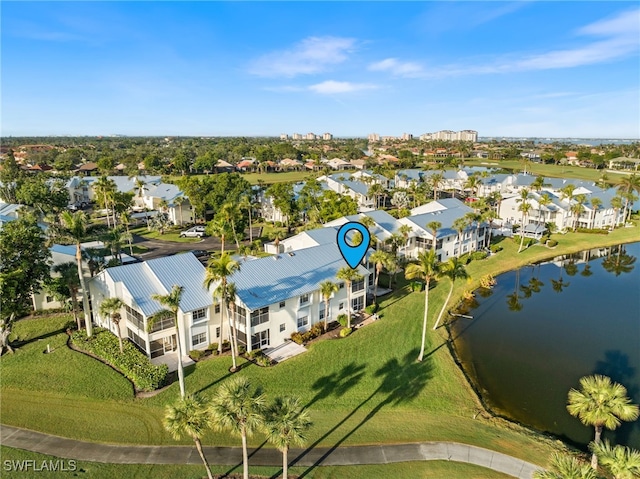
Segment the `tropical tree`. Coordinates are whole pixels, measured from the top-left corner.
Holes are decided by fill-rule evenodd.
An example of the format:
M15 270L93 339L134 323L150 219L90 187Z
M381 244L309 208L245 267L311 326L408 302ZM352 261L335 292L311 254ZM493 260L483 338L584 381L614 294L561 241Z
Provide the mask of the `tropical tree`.
M220 238L221 244L221 255L224 255L225 239L229 232L229 225L225 221L220 218L215 219L210 221L207 226L207 232L215 237Z
M125 228L125 234L124 239L128 240L129 251L131 256L133 256L132 241L133 237L130 231L129 227L131 220L129 213L125 211L125 212L121 213L120 218L121 224L124 224Z
M436 254L434 250L420 252L418 255L418 262L410 264L405 268L405 277L409 280L418 279L425 282L425 302L422 335L421 347L417 361L422 361L425 347L429 300L429 289L431 280L437 277L440 271L440 265L438 262Z
M576 457L564 454L554 453L551 457L551 461L548 470L538 470L534 472L533 479L598 479L596 472L586 464L577 459Z
M116 190L116 185L114 181L110 179L106 176L101 176L93 185L93 187L98 199L100 204L105 208L106 212L107 222L107 226L111 229L111 223L109 211L109 205L112 200L114 194Z
M522 213L521 226L520 232L521 240L518 252L519 253L523 250L524 242L525 230L524 232L525 225L525 221L528 214L532 207L528 200L529 191L526 188L521 191L520 198L516 200L521 203L517 209Z
M433 329L436 330L450 300L454 288L454 284L457 279L464 279L469 278L465 268L464 263L457 258L450 258L447 262L442 265L441 272L442 275L447 277L450 281L450 287L448 295L443 305Z
M237 332L233 324L235 324L236 318L236 306L235 302L237 293L236 283L230 282L226 286L226 295L225 300L230 312L230 317L228 316L228 325L231 337L232 345L232 357L237 357L239 354ZM236 371L237 367L234 358L233 363L233 367L232 371Z
M614 210L614 216L610 230L612 232L617 225L618 216L619 212L623 207L623 198L617 195L612 198L610 202L611 206ZM623 222L624 224L624 219Z
M574 196L574 203L571 205L570 210L574 216L574 220L573 231L576 231L578 224L580 214L584 211L584 205L587 199L586 195L582 194L579 194Z
M189 395L188 397L181 398L172 405L167 405L163 424L165 428L171 435L174 439L179 440L185 435L191 437L194 441L198 452L206 468L208 479L213 479L212 473L202 447L201 439L207 430L211 425L211 418L209 413L207 401L199 395Z
M602 206L603 202L600 198L596 197L592 197L590 200L591 206L593 210L593 213L592 224L595 224L595 217L597 213L597 212L600 208Z
M174 285L168 295L151 294L151 298L161 304L166 309L162 309L148 318L148 323L147 327L150 332L155 322L167 319L173 319L174 325L176 332L178 372L179 385L181 397L185 398L185 386L184 373L182 359L182 350L179 326L178 321L178 312L182 295L184 288L178 285Z
M363 279L363 277L358 271L347 266L342 268L337 272L336 276L337 278L345 281L347 289L348 301L347 314L347 327L350 328L351 326L351 310L352 306L351 297L351 286L353 282Z
M544 210L552 203L552 199L548 193L544 193L539 195L539 197L537 201L540 207L540 213L542 217L542 223L545 223Z
M589 446L592 453L596 455L600 465L613 475L614 479L631 479L640 477L640 452L631 448L619 445L613 446L606 440L599 444L592 442Z
M246 377L240 376L224 382L217 390L209 406L209 410L214 426L221 430L229 430L232 434L241 436L242 442L243 466L243 479L249 479L248 463L247 438L264 425L264 415L265 399L260 390L254 389Z
M221 301L220 332L220 340L218 343L218 354L222 353L223 324L222 320L223 314L222 312L226 310L225 305L227 294L228 277L240 269L239 263L231 258L230 254L226 253L217 259L211 259L208 264L205 271L205 279L203 284L205 288L210 289L212 285L219 282L219 285L214 292L214 297L219 297ZM235 356L232 354L234 358L234 369L236 368L235 361Z
M328 327L329 301L332 295L337 292L339 288L338 285L329 280L324 280L320 285L320 290L322 295L324 299L324 330L326 331Z
M281 451L283 455L283 479L287 479L288 475L288 454L289 448L292 444L303 446L306 440L305 433L312 425L308 412L304 408L299 398L291 397L279 398L265 410L264 428L268 441Z
M395 256L397 256L397 253L400 247L406 243L403 236L397 233L393 233L386 239L385 243L391 247L391 253Z
M253 242L252 222L252 218L253 204L251 200L251 195L243 195L240 200L238 207L242 210L247 211L249 223L249 238L250 242Z
M580 419L583 424L595 427L595 444L600 445L602 432L604 428L612 430L618 427L622 421L633 421L638 418L640 411L638 405L632 404L628 397L626 388L622 385L612 381L608 376L597 375L587 376L580 379L581 390L577 390L573 388L569 391L567 409L570 414ZM598 461L597 455L593 453L591 463L593 468L597 469Z
M435 254L437 242L437 232L442 226L441 222L435 221L431 221L426 225L429 230L431 231L432 237L432 250Z
M100 314L103 316L109 316L111 320L116 326L117 335L119 343L119 348L121 353L123 353L123 344L121 330L120 326L121 316L120 311L124 304L120 298L116 297L112 297L104 300L100 305Z
M469 225L467 217L463 216L463 217L456 218L453 222L452 227L457 233L458 255L462 255L462 248L461 235L466 229Z
M78 294L80 287L80 283L76 264L72 262L68 262L64 263L58 264L52 268L53 272L57 273L59 276L55 278L51 278L48 287L57 294L60 295L63 293L68 296L71 300L74 317L75 320L79 329L81 329L78 304Z
M444 175L440 173L433 173L429 178L428 182L433 192L434 197L433 198L435 202L438 198L437 197L438 190L443 186L444 182Z
M634 193L640 192L640 176L634 174L621 178L617 190L618 194L625 200L624 207L624 212L623 217L625 223L627 220L627 212L631 213L630 212L629 207L630 203L634 198Z
M63 211L60 216L61 224L54 233L55 237L69 240L74 242L76 246L76 259L77 271L82 291L82 296L85 324L88 338L92 335L92 330L91 315L89 303L89 291L87 287L83 271L83 257L81 243L87 239L92 232L100 228L100 225L89 225L86 215L81 211L77 211L73 213L69 211Z
M377 305L377 291L380 274L383 268L388 262L389 258L389 253L382 250L378 250L370 255L369 261L375 264L376 274L374 286L374 301Z

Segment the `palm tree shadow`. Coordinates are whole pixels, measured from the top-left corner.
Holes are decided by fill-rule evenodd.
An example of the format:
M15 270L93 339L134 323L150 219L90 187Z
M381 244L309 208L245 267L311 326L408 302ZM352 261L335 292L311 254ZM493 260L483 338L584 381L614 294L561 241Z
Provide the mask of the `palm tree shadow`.
M252 361L246 361L243 363L238 365L236 371L232 372L230 371L226 374L218 378L212 382L204 386L195 392L195 394L199 394L203 392L208 390L219 383L232 376L236 374L240 371L253 365ZM190 365L189 368L193 368L189 372L189 374L195 370L195 365ZM185 367L185 378L187 375Z
M360 422L343 436L333 445L311 466L298 477L305 477L321 464L344 442L378 413L384 407L390 405L399 405L416 398L424 388L431 375L432 366L430 360L415 361L419 349L415 348L406 354L400 361L396 358L391 358L379 369L374 373L374 377L382 378L380 385L352 411L330 430L317 440L297 457L292 462L292 466L299 461L323 440L339 428L364 406L375 397L383 397Z
M305 407L308 408L318 401L326 398L332 395L336 397L340 397L346 393L350 388L357 384L364 375L365 364L358 365L352 362L342 368L338 374L331 374L318 378L312 386L312 390L316 391L315 395Z

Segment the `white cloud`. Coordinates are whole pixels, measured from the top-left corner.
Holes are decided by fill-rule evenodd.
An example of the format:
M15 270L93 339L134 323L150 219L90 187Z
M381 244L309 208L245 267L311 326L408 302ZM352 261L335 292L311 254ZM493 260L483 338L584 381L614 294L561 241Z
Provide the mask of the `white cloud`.
M622 11L612 18L600 20L579 29L575 32L578 37L600 37L599 39L577 47L553 50L541 53L527 55L515 54L479 64L470 62L463 64L453 64L431 68L425 67L415 62L408 62L390 58L371 64L368 70L377 71L388 71L399 76L419 78L438 78L467 75L507 73L571 68L619 60L638 53L640 49L640 9Z
M355 92L365 90L378 89L377 85L366 83L359 83L345 82L330 80L329 80L309 86L308 90L321 94L328 94L326 95Z
M255 75L267 77L286 77L290 78L299 75L315 74L325 71L332 66L339 64L347 60L348 56L355 49L356 39L326 36L324 37L309 37L296 44L291 48L266 54L255 60L249 68L249 72Z
M418 63L414 62L402 62L394 58L389 58L369 65L368 69L371 71L389 71L394 75L406 77L419 77L425 75L424 67Z

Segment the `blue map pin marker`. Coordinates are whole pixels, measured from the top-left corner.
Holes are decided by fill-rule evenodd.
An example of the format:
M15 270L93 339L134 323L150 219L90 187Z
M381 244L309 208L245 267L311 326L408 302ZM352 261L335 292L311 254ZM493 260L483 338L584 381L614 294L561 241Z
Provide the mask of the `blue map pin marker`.
M358 266L364 257L368 249L370 242L370 234L367 228L362 224L358 222L348 222L341 226L337 234L337 243L340 251L344 259L351 268L354 269ZM347 233L353 230L358 231L362 237L362 241L358 246L353 246L348 243L346 239Z

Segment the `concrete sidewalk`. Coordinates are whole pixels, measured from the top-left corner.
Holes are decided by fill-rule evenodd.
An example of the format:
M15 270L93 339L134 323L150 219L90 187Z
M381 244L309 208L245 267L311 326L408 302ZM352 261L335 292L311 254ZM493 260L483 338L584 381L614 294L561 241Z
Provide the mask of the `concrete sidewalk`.
M478 465L521 479L531 479L538 466L513 457L486 449L463 444L446 442L426 442L422 443L395 444L371 446L353 446L333 448L291 449L288 456L294 466L384 464L411 461L436 460L447 460ZM79 441L0 424L0 444L11 447L63 458L94 462L121 464L200 464L201 460L195 448L190 446L163 446L117 445ZM203 451L211 464L226 465L236 465L242 462L242 448L205 446ZM281 466L282 457L278 450L270 448L259 448L250 452L250 461L252 465Z

